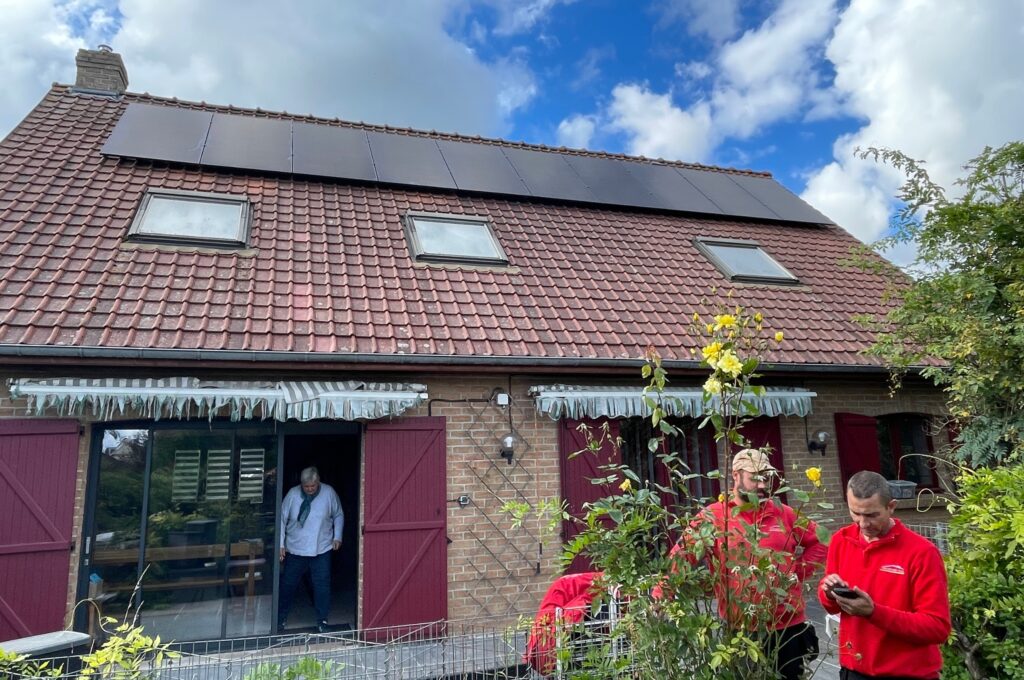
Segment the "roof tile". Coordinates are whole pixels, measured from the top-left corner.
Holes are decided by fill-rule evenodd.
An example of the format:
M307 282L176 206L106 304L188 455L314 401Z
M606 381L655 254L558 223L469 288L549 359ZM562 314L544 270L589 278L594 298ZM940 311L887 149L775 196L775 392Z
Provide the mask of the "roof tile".
M773 361L830 364L874 364L860 352L871 337L850 320L854 314L882 312L883 278L839 264L856 241L839 227L743 221L394 188L183 167L148 161L102 157L99 150L127 102L157 100L130 94L119 100L74 94L56 85L37 108L0 146L0 310L0 343L90 346L511 356L621 358L640 357L651 344L667 358L685 359L701 339L690 334L690 314L709 314L716 304L739 304L763 311L772 330L784 330L787 340L773 354ZM255 207L250 249L245 252L126 245L123 241L144 191L150 186L246 195ZM400 218L409 210L479 215L489 219L510 258L511 268L434 267L412 262ZM692 244L701 235L757 240L802 280L800 286L731 286ZM181 102L186 108L216 108Z

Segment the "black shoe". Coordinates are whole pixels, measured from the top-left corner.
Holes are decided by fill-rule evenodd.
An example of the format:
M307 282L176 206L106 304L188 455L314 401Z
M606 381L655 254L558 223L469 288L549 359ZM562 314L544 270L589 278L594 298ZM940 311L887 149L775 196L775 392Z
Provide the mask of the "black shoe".
M317 624L317 630L319 634L327 633L329 629L327 621L322 621Z

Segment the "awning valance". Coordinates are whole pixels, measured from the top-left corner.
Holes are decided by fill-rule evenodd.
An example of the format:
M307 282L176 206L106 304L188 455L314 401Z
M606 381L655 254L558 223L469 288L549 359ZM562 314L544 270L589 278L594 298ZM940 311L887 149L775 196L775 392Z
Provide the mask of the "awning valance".
M420 384L372 383L357 381L286 381L270 382L248 381L210 381L192 377L175 377L155 379L111 378L103 379L58 378L42 379L15 378L9 382L12 398L27 398L29 411L41 416L56 411L57 415L78 416L87 412L101 420L124 416L139 416L153 419L228 416L234 421L254 419L296 420L331 419L347 420L379 418L397 416L427 400L426 386Z
M641 388L609 386L550 385L531 387L530 393L534 398L537 411L554 419L566 418L601 417L621 418L637 416L648 417L650 413ZM760 415L772 416L787 415L805 416L812 412L812 399L817 393L798 388L769 387L763 396L748 395L746 399L758 409ZM667 389L661 393L649 392L648 396L658 402L666 415L699 417L705 413L702 390L698 388Z

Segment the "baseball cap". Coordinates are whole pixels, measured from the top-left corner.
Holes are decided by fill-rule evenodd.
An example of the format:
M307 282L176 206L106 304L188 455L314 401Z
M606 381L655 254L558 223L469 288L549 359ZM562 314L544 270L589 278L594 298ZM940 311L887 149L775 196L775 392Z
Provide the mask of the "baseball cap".
M745 470L756 474L769 471L775 471L776 469L771 463L767 454L757 449L748 448L740 451L733 457L732 466L732 470Z

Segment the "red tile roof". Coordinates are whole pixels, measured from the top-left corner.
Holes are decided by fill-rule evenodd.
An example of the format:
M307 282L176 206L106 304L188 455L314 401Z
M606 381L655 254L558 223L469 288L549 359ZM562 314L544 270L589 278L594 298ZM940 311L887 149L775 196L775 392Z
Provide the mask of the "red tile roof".
M700 339L688 336L691 313L712 311L701 299L720 300L732 289L732 302L762 312L771 328L785 331L786 341L769 359L778 363L868 366L876 362L859 354L872 337L850 317L882 310L883 278L840 264L857 241L839 227L739 221L460 194L185 167L101 156L99 149L129 102L137 101L220 110L226 109L130 94L118 99L79 94L57 85L0 148L0 345L94 348L183 349L473 357L636 359L651 345L669 359L687 360ZM255 207L249 250L241 251L140 246L124 240L142 194L151 187L247 195ZM400 219L409 210L486 216L511 260L509 269L423 266L412 262ZM804 284L798 287L731 285L693 246L695 237L755 239Z

